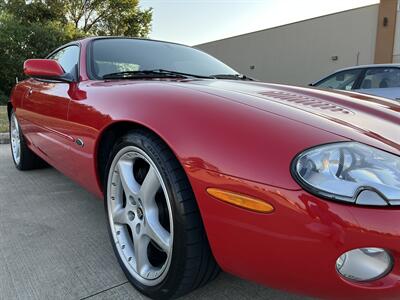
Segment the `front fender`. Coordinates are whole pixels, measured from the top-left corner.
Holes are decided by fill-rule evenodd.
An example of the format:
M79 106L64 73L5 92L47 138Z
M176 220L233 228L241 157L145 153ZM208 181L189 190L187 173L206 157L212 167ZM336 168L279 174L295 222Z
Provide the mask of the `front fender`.
M96 138L100 138L102 132L117 122L133 122L152 130L167 143L183 166L194 166L209 170L291 190L299 189L298 185L292 178L289 171L291 161L298 152L318 144L340 141L345 139L338 136L302 123L240 103L230 101L221 97L177 86L152 82L133 83L123 82L117 85L103 82L89 87L87 100L74 102L85 107L85 120L71 112L71 122L75 118L91 127L96 127L99 133Z

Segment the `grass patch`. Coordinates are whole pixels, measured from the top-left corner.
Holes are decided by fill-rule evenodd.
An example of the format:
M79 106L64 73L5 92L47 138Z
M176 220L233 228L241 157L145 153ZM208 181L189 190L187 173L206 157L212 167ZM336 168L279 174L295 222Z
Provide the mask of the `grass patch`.
M0 133L8 132L8 124L7 107L5 106L0 106Z

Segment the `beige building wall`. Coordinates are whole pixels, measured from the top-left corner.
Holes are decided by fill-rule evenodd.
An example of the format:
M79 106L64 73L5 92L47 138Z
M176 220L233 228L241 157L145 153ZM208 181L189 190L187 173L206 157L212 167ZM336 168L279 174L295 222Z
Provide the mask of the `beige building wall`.
M381 0L379 10L377 24L377 36L375 50L375 58L374 63L378 64L383 63L392 63L394 54L394 48L396 25L397 8L398 0Z
M320 17L260 31L199 45L197 47L220 59L240 72L264 81L303 85L310 83L335 70L344 67L353 66L359 64L369 64L374 62L374 53L376 38L379 4L369 6Z
M394 48L393 55L393 63L400 63L400 0L398 0L397 11L396 25L395 38Z

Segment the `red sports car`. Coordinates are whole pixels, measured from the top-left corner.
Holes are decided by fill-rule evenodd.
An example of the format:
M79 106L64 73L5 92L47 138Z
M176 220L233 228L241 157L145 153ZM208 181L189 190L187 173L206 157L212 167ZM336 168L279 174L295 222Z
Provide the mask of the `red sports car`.
M209 282L222 270L272 287L324 298L400 298L400 105L385 99L347 92L335 92L258 82L240 74L208 54L183 45L149 40L99 37L72 42L56 50L45 59L26 60L23 71L31 78L16 84L8 106L13 159L18 170L28 170L47 162L104 200L111 241L121 267L132 284L141 292L153 298L165 299L178 297Z

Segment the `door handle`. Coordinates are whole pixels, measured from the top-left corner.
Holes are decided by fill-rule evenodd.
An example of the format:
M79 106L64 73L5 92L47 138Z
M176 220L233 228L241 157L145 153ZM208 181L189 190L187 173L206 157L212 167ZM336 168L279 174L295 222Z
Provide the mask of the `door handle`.
M27 94L28 96L32 95L32 88L29 88Z

